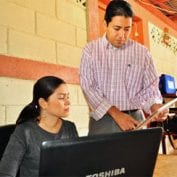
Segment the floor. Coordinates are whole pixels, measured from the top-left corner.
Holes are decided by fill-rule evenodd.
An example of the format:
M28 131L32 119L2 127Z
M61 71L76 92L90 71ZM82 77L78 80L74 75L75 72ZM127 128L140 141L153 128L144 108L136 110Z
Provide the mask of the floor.
M177 149L173 150L170 154L175 155L177 155Z
M175 155L158 155L154 171L153 176L154 177L177 177L177 170L176 166L177 162L177 156Z
M153 177L177 177L177 170L176 166L177 162L177 139L173 140L174 146L175 144L175 149L173 149L173 148L168 140L168 138L166 138L166 143L167 154L162 154L162 152L163 151L160 152L161 149L162 150L162 149L160 145L159 154L157 158L157 159L153 175Z

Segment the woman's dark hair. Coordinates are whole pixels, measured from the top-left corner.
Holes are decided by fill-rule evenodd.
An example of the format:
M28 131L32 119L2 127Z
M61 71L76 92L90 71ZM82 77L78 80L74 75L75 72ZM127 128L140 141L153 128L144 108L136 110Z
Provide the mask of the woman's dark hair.
M111 22L112 18L112 17L117 16L133 17L133 12L130 4L124 0L112 0L108 5L106 9L104 20L105 20L108 26L109 22Z
M30 103L26 106L24 108L19 115L18 120L17 118L16 124L20 124L27 121L31 120L35 120L40 114L40 108L38 102L39 98L42 98L46 100L46 102L48 98L61 84L65 84L64 80L61 79L57 77L53 76L46 76L41 78L35 83L35 84L33 88L33 99L31 103Z

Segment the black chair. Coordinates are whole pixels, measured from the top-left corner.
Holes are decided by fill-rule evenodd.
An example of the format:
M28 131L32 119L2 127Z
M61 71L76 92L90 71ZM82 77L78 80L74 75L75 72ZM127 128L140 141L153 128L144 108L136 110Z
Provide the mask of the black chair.
M15 128L15 124L11 124L7 125L4 125L0 126L0 159L1 159L5 149L9 140L9 139Z
M0 126L0 161L2 157L2 156L7 145L10 137L14 130L15 130L15 126L17 125L13 124L7 124L9 125L4 125ZM19 170L16 176L17 177L19 177Z
M166 128L166 122L168 122L169 118L166 119L168 120L161 122L152 122L150 123L150 127L161 127L163 128L162 139L162 152L163 154L167 154L167 150L166 145L167 147L166 143L166 139L167 137L169 141L171 146L172 146L174 150L177 149L177 147L175 145L174 141L177 137L177 130L174 131Z

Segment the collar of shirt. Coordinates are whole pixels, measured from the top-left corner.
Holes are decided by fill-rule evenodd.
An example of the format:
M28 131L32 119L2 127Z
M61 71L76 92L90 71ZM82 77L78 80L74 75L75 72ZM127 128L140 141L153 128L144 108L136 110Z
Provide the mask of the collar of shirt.
M105 32L102 38L103 42L103 46L104 45L106 49L114 49L112 50L124 49L128 44L130 40L129 38L128 40L125 44L118 48L112 45L108 40L106 36L106 34Z

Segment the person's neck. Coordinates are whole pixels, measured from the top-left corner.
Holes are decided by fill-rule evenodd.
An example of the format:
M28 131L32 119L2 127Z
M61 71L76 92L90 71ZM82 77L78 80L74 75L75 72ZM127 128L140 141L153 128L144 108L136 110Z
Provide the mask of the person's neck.
M39 121L38 125L43 129L51 133L58 133L58 132L60 129L62 124L62 120L59 118L54 119L50 118L46 118L46 117L44 118L40 118Z

